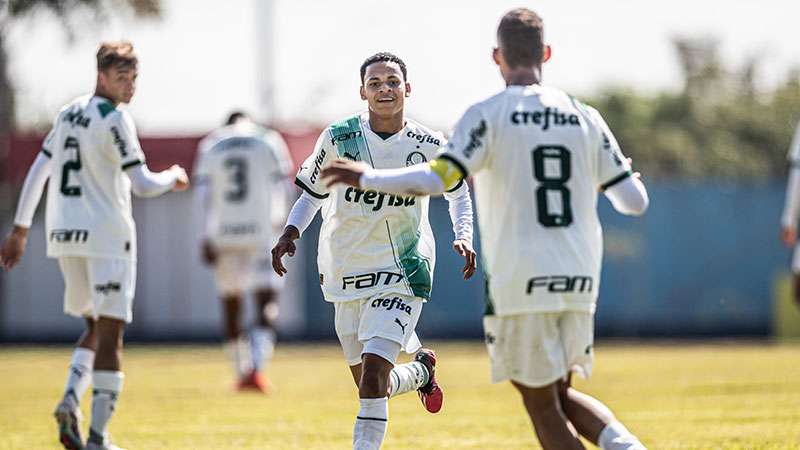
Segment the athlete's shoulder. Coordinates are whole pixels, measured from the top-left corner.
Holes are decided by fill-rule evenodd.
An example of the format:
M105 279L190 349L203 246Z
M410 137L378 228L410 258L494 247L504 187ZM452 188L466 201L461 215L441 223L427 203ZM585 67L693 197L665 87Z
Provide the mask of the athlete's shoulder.
M361 129L368 120L368 114L365 110L364 111L349 115L329 123L327 127L322 131L332 134L344 129Z
M406 137L416 140L418 144L428 147L432 147L434 150L446 144L446 138L442 132L428 127L411 118L406 117L405 133Z

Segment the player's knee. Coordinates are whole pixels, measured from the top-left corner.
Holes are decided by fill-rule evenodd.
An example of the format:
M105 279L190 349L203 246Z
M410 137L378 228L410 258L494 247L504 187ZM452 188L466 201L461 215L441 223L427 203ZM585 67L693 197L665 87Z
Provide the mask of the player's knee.
M386 396L388 389L388 379L392 368L392 364L375 355L365 354L362 366L361 379L359 385L359 396L362 398L378 398Z
M794 287L793 291L795 303L800 306L800 274L795 274L794 277Z

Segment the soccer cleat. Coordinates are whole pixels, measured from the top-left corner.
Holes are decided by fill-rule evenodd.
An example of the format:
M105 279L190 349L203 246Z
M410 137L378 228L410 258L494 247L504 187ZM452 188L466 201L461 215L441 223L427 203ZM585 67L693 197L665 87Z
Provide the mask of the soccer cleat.
M126 450L122 448L115 445L111 443L99 444L93 442L89 442L85 448L85 450Z
M59 434L59 440L65 449L70 450L84 450L84 445L81 437L80 430L81 413L79 409L63 399L57 407L54 413L58 426Z
M427 411L431 413L436 413L441 410L443 402L443 391L436 381L435 376L436 355L433 350L423 348L418 351L415 356L415 361L422 363L427 368L429 375L429 381L424 385L417 389L419 397Z
M258 372L252 371L251 373L241 378L236 388L241 391L248 390L257 391L265 394L269 392L269 382L265 376Z

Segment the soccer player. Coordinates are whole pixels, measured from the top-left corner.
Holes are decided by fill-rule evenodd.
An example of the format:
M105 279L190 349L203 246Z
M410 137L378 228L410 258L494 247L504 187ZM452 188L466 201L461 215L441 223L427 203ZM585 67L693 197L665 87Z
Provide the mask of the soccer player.
M491 361L493 382L510 380L520 393L543 449L583 449L576 432L606 450L645 448L601 402L570 387L571 372L588 377L593 363L593 320L599 283L602 237L596 209L598 192L604 192L619 213L641 215L648 205L647 193L599 112L557 89L542 84L542 65L552 54L543 39L543 24L539 16L527 9L516 9L503 16L497 31L498 46L492 54L508 87L503 91L470 107L457 124L451 141L435 161L405 169L378 170L362 165L335 161L321 172L327 186L343 183L362 189L397 193L410 192L436 194L474 173L477 206L488 279L488 310L484 322L486 342Z
M198 205L203 217L202 255L205 262L214 268L217 287L222 300L226 350L232 360L240 389L252 389L265 392L268 384L261 370L272 355L276 337L273 324L278 314L277 294L281 287L277 276L271 268L268 252L286 219L289 190L288 178L293 167L285 142L277 132L259 127L243 112L234 112L229 116L226 125L214 131L201 142L195 171L195 188ZM249 340L243 331L240 316L242 294L253 289L257 315L255 327L250 331Z
M789 179L787 185L785 204L781 220L781 239L788 248L795 246L797 242L797 223L800 216L800 123L798 125L789 150L788 157L790 165ZM796 246L792 263L793 279L793 291L795 303L800 307L800 246Z
M404 101L411 93L406 66L400 58L390 53L378 53L365 60L360 69L360 96L368 105L368 111L330 125L321 134L312 153L299 170L295 181L304 191L293 207L283 234L272 252L274 269L281 275L287 272L280 258L285 254L294 255L296 241L321 207L323 219L318 250L319 280L326 300L335 306L335 328L359 393L360 405L353 432L353 449L379 449L387 426L389 397L417 390L426 409L433 414L440 411L444 395L435 378L436 354L431 350L423 349L414 331L424 302L430 299L435 257L435 244L428 220L428 196L386 194L382 191L349 187L330 189L321 182L320 171L328 162L345 159L359 161L377 168L407 167L430 160L444 141L443 136L404 116ZM472 208L467 185L459 181L445 193L455 234L454 250L465 258L464 279L471 277L475 270L475 254L472 248ZM411 353L418 351L413 362L394 366L401 350Z
M130 192L145 197L156 196L171 190L179 191L188 188L186 171L176 164L163 172L153 173L148 170L131 115L119 105L129 103L135 92L138 59L130 42L105 42L97 52L97 79L94 93L77 98L63 107L57 116L39 154L28 172L20 197L12 231L3 244L0 257L4 270L12 269L23 255L32 219L46 182L49 178L46 212L47 255L57 259L65 282L64 309L66 314L85 318L86 327L74 351L63 396L55 411L60 441L66 449L111 450L120 449L109 441L108 425L123 385L121 366L123 331L126 324L131 322L136 275L136 232L132 215ZM80 432L80 399L90 384L94 386L88 442L84 445Z

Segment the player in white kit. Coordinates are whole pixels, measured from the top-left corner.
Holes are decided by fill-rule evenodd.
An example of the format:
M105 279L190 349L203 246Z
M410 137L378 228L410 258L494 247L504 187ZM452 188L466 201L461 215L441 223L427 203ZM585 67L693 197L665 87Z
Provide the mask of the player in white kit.
M204 261L214 268L217 287L223 304L226 351L231 358L238 378L238 388L266 391L269 384L261 371L272 356L276 337L274 327L278 312L278 293L281 287L281 278L272 270L268 252L285 222L289 200L289 185L287 181L293 168L286 144L277 132L258 126L245 113L235 112L230 115L225 125L211 133L200 143L195 170L195 189L203 224L202 251ZM256 314L256 323L247 336L241 323L241 300L244 293L253 291Z
M129 103L135 91L138 60L129 42L102 43L97 55L97 82L94 94L80 97L63 107L57 116L38 156L29 170L21 193L13 230L2 246L2 266L8 271L18 263L24 252L29 227L46 182L49 178L46 211L47 256L57 258L65 283L64 312L85 319L87 327L78 342L74 352L63 397L55 411L61 444L68 449L120 449L109 441L108 425L123 384L121 361L123 329L132 319L132 307L136 278L136 232L132 215L130 192L147 197L156 196L169 191L186 189L188 182L186 172L176 164L164 172L153 173L148 170L131 115L119 105ZM85 447L80 432L80 400L90 383L93 387L92 413L88 440Z
M488 307L484 322L486 342L491 361L493 383L509 379L520 392L543 449L583 449L576 432L606 450L645 448L601 402L570 387L571 372L589 376L593 360L593 316L597 299L602 252L602 233L596 210L598 192L604 192L619 213L641 215L649 204L646 192L599 113L560 90L541 84L541 65L550 57L550 48L544 44L542 20L528 9L515 9L504 16L498 28L498 45L493 56L508 87L504 91L470 107L460 120L449 143L437 159L428 164L400 170L376 170L359 164L336 161L321 172L327 186L340 183L388 192L417 192L435 194L469 175L473 175L485 265L488 273Z
M295 252L294 240L298 239L321 207L323 219L318 250L319 279L326 301L334 302L336 331L346 359L359 390L360 406L353 432L353 449L378 449L383 441L388 419L388 398L417 389L425 408L434 414L442 408L443 394L434 376L436 356L432 350L423 349L414 331L424 303L430 299L435 258L435 244L428 220L428 196L392 195L376 190L347 187L328 189L320 179L320 170L332 160L355 160L379 168L407 167L430 160L445 141L441 135L404 116L404 100L412 91L402 59L389 53L379 53L367 59L361 66L361 98L368 103L369 111L332 124L322 132L313 152L298 171L296 182L304 191L292 209L283 235L273 250L273 265L279 274L286 273L280 257ZM475 254L472 248L472 207L466 183L458 182L446 194L455 235L454 249L465 258L464 277L469 278L475 272ZM401 350L411 353L418 351L413 362L394 366Z
M781 239L788 248L795 247L792 263L793 281L793 293L795 302L800 308L800 245L797 245L797 224L800 217L800 124L798 124L788 153L788 159L790 166L789 176L787 186L784 209L781 219Z

